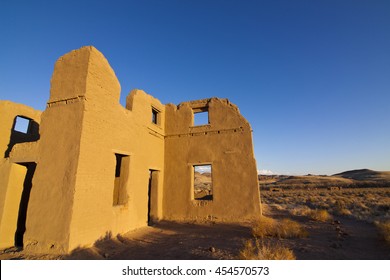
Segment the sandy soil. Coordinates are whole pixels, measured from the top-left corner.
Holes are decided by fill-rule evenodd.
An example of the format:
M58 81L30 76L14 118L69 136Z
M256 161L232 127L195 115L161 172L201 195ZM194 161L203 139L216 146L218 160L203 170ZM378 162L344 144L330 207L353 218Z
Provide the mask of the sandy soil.
M93 247L76 249L69 255L31 255L13 248L3 251L0 255L0 259L235 259L245 240L252 238L250 224L217 224L211 223L197 224L166 222L162 222L152 227L148 227L129 232L112 238L108 237L95 243ZM306 217L291 216L288 212L284 212L269 208L265 214L277 219L287 217L299 221L309 233L308 238L292 239L273 239L273 242L279 242L291 248L298 259L317 259L321 260L330 259L350 259L354 260L361 259L390 259L390 248L379 238L376 228L371 224L349 218L335 217L334 221L325 223L311 220Z

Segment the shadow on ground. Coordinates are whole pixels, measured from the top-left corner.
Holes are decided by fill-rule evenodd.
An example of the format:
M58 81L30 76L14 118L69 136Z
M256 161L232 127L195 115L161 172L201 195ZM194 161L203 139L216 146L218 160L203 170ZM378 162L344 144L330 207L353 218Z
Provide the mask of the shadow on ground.
M67 255L33 255L16 248L11 248L3 251L0 255L0 259L46 259L97 260L101 259L122 260L193 260L236 259L246 240L253 238L251 231L251 224L224 224L206 223L202 224L170 222L164 221L150 227L146 227L132 231L122 235L112 236L109 232L91 247L87 248L77 248ZM271 242L277 242L293 250L298 260L375 260L390 259L390 246L386 245L384 241L379 238L377 230L373 224L346 217L336 217L330 222L311 221L308 217L292 215L286 211L280 211L276 209L269 209L266 215L276 219L288 218L298 221L310 234L305 238L284 239L266 238Z
M235 259L239 251L243 246L243 241L251 237L251 230L250 226L234 224L196 224L169 222L164 221L154 225L153 227L144 228L111 238L107 238L97 241L93 247L89 248L80 248L76 249L69 255L65 256L65 259L114 259L118 260L122 259L153 260L219 259Z

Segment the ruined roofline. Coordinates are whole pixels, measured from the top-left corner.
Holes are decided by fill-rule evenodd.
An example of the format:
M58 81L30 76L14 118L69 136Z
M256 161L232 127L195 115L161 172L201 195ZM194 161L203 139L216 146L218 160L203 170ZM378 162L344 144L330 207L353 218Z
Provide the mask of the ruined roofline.
M193 100L182 102L177 105L176 105L172 103L165 104L168 105L175 107L175 109L180 109L180 107L187 105L191 108L193 109L197 109L201 108L208 107L209 103L213 100L220 101L223 103L232 107L236 110L239 111L238 107L236 105L229 101L229 99L228 98L210 97L212 98L207 98L203 99Z

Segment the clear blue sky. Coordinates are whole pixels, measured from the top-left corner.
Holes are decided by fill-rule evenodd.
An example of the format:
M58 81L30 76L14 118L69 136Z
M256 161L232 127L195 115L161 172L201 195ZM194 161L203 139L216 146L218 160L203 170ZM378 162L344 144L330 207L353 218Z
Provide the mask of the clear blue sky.
M64 54L85 45L93 45L106 56L117 75L122 87L121 104L132 88L143 89L165 103L173 103L216 96L228 99L239 106L241 113L251 122L258 168L281 174L331 174L351 169L364 168L390 171L390 1L386 0L323 0L213 1L209 0L153 1L82 1L30 1L0 0L0 98L22 103L43 110L49 97L50 81L55 61Z

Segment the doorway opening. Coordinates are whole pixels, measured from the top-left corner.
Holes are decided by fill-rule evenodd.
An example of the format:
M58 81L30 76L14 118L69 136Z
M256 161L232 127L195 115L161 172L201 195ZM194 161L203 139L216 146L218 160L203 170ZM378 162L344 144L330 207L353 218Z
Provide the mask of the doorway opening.
M127 183L128 183L129 172L130 156L116 153L115 156L116 160L115 175L114 185L113 198L113 206L117 206L124 205L128 202Z
M20 200L16 231L15 234L15 247L23 248L24 244L23 239L26 229L26 222L28 205L32 186L32 180L36 167L35 161L30 163L26 163L20 164L26 167L27 169L26 175L23 184L23 189Z
M148 221L147 219L148 227L152 225L157 221L158 217L158 206L157 208L158 200L158 179L159 171L150 169L149 172L148 196Z

